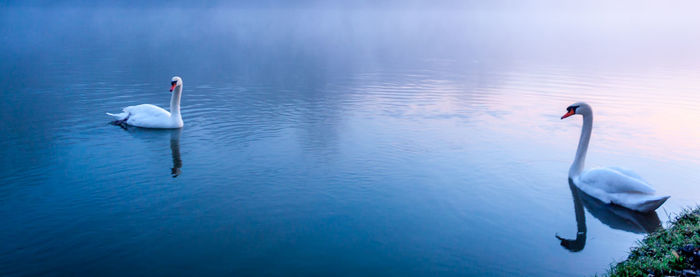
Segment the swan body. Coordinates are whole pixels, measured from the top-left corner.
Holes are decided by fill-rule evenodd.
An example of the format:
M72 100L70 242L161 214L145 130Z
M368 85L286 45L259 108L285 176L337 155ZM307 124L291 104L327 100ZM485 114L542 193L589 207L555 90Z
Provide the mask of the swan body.
M567 109L567 113L561 119L577 114L583 115L583 122L582 131L575 159L569 171L569 177L577 187L587 194L594 197L603 202L609 204L615 204L633 210L643 212L653 211L662 205L670 196L658 196L654 194L655 190L644 180L634 172L619 167L597 168L583 170L587 150L591 134L593 117L591 108L587 103L580 102L571 105Z
M171 97L170 112L157 106L150 104L144 104L125 107L122 112L116 114L106 113L116 119L115 123L120 125L123 124L145 128L150 128L173 129L185 126L180 113L180 102L182 90L182 79L176 76L172 78L171 87L172 96Z

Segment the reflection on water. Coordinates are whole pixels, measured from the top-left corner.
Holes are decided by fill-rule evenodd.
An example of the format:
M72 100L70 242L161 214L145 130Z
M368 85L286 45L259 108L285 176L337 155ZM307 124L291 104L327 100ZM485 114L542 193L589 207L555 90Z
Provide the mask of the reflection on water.
M183 129L177 129L171 130L170 145L171 152L172 154L173 166L171 169L171 174L174 179L179 176L181 172L182 165L182 161L180 155L180 135Z
M172 166L170 172L172 178L176 178L181 174L182 162L180 151L180 139L182 131L182 128L176 129L151 129L136 127L125 124L115 124L112 121L112 125L118 126L127 132L134 138L141 140L145 143L156 145L162 145L161 139L166 139L164 135L169 134L170 155L172 159Z
M572 252L577 252L583 250L585 246L586 240L586 222L585 213L581 198L581 194L585 194L576 187L571 179L569 179L569 185L574 203L574 207L576 223L577 226L576 239L566 239L558 235L555 235L560 241L561 246L567 249Z
M611 228L639 234L650 233L662 227L659 217L655 211L644 213L631 210L620 206L603 203L603 202L588 195L576 187L571 179L569 179L569 185L574 203L575 217L577 225L576 239L565 239L557 234L556 236L560 241L561 246L572 252L577 252L584 249L586 242L586 235L587 231L584 207L596 218Z

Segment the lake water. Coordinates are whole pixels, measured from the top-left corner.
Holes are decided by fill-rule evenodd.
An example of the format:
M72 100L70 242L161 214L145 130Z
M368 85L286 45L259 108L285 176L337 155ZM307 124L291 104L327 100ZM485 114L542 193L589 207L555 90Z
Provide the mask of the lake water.
M0 5L0 269L0 275L340 275L361 276L412 275L579 276L605 272L609 264L624 259L633 244L682 209L696 204L700 194L700 31L693 8L646 7L639 10L616 7L555 7L527 10L492 7L429 8L295 7L274 8L265 6L179 8L152 6L36 7ZM587 101L595 111L594 131L586 166L623 166L638 172L661 193L673 196L654 214L638 214L599 203L568 185L567 173L577 145L581 118L559 119L575 101ZM182 110L185 128L173 132L111 126L105 112L118 112L124 106L149 103L168 108L170 78L177 74L184 79Z

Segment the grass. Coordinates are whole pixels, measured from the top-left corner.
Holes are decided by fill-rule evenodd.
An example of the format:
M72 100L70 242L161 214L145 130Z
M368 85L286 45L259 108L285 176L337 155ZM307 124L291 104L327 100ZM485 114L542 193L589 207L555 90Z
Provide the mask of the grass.
M671 221L670 228L657 230L638 242L638 246L632 249L627 260L612 266L607 272L606 276L619 276L623 277L642 276L679 276L684 269L690 269L693 267L692 262L689 258L683 255L679 249L687 245L691 244L696 246L700 244L700 206L693 209L687 209L683 211Z

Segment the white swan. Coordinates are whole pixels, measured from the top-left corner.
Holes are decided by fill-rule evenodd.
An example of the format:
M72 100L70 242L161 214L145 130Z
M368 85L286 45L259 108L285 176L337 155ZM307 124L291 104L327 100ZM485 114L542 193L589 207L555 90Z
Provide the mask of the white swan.
M176 76L172 78L170 91L172 94L170 104L170 112L157 106L149 104L144 104L133 106L129 106L124 108L122 113L115 114L107 113L108 115L112 116L117 120L113 123L120 125L128 125L146 128L157 128L166 129L181 128L184 124L180 112L180 102L183 82L180 77Z
M583 125L578 147L574 161L571 166L569 172L569 177L577 187L587 194L596 198L606 203L611 203L641 212L647 212L655 210L665 202L670 196L658 196L654 195L654 189L638 175L630 171L623 169L614 167L604 168L595 168L583 171L586 154L591 136L593 116L591 108L587 103L579 102L567 107L567 113L560 118L563 119L575 114L579 114L583 116Z

